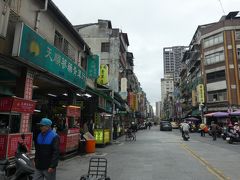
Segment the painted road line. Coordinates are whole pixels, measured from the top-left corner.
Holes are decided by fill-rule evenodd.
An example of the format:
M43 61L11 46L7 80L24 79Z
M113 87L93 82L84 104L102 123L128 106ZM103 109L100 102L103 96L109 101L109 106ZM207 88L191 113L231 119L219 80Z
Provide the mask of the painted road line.
M203 158L198 155L198 154L185 144L181 143L181 147L185 150L192 156L196 159L207 168L208 171L214 175L220 180L230 180L230 177L226 177L220 170L214 167L207 161Z

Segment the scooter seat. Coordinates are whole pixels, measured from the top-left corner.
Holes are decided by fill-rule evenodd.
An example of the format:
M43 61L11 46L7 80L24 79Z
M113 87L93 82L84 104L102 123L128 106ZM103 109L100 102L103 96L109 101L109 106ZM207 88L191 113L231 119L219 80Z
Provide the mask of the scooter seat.
M0 165L6 165L10 162L6 159L2 160L0 160Z
M4 171L6 169L8 164L9 164L9 161L6 159L2 160L0 160L0 171Z

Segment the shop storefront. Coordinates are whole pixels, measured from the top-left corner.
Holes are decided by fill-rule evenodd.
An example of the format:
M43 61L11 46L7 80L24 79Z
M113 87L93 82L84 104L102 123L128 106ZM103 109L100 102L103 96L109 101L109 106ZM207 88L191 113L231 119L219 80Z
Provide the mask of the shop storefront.
M28 148L28 150L30 150L32 145L32 134L30 131L30 124L27 122L23 122L26 121L22 117L22 116L26 115L30 117L31 115L34 111L36 102L29 100L21 98L15 97L2 97L4 98L0 98L0 159L13 158L16 152L18 142L21 142L21 135L24 131L25 136L25 140L24 140Z
M79 132L80 132L79 122L80 124L80 107L76 106L67 106L66 109L66 114L64 122L61 122L60 120L56 122L56 126L60 126L57 124L65 124L66 130L58 131L58 133L60 137L60 153L63 155L67 153L72 152L77 150L79 145L80 136Z

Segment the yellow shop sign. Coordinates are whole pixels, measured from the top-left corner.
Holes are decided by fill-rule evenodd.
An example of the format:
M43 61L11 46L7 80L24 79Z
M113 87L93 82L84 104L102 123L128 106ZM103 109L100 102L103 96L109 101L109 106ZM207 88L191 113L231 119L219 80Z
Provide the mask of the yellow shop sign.
M108 65L102 65L104 64L100 65L100 74L97 80L97 83L101 85L106 85L108 82Z

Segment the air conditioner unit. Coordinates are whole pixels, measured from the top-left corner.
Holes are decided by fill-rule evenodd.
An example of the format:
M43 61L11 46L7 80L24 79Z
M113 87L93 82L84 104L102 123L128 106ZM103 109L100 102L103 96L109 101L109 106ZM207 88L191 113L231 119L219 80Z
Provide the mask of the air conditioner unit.
M0 1L0 36L2 37L6 37L8 24L9 19L10 9L8 3L8 1Z

